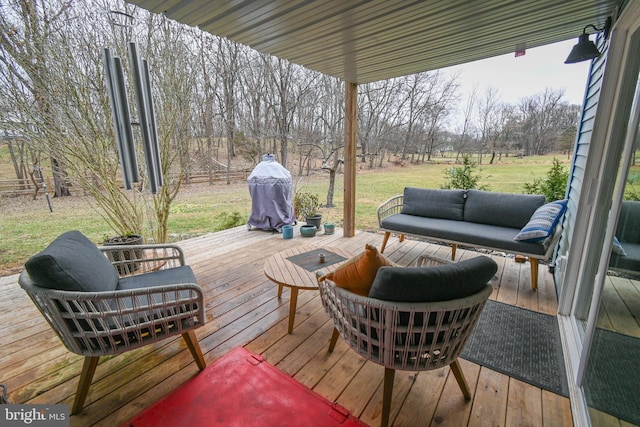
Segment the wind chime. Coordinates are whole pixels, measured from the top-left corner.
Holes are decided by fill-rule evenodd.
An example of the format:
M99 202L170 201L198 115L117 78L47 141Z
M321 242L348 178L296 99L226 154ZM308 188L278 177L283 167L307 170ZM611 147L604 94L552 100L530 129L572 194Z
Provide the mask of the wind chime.
M130 190L134 184L140 181L140 177L136 155L132 127L131 116L129 107L123 67L121 59L112 55L110 49L103 48L103 59L107 86L113 117L115 132L125 188ZM150 192L155 195L163 183L160 156L153 103L151 95L151 89L148 64L146 60L140 59L135 43L130 42L127 47L130 65L132 69L132 76L136 105L138 113L148 177Z

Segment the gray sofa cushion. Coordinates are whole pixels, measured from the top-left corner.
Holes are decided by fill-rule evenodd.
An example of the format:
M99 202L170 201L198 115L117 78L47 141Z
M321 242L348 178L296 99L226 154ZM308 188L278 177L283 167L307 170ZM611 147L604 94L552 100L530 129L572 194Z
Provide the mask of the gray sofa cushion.
M640 201L625 200L622 203L617 225L616 230L616 236L621 242L636 243L640 243Z
M426 217L448 219L462 221L465 202L465 190L439 190L407 187L404 189L403 202L403 207L401 213L411 215Z
M383 267L379 269L368 297L397 302L427 302L446 301L469 296L481 291L495 274L497 270L497 263L484 255L461 262L434 267Z
M487 224L520 229L525 226L538 207L543 205L545 201L545 196L541 195L531 195L491 192L476 190L468 190L464 210L464 221L483 224Z
M617 270L640 272L640 244L634 243L621 243L624 249L625 255L623 255L612 253L609 264L610 268Z
M39 253L31 257L25 264L25 268L32 280L39 286L52 289L71 291L84 291L88 292L109 291L115 290L118 284L118 273L109 261L97 247L79 231L68 231L57 237L49 246Z
M631 271L636 272L640 271L640 201L636 201L624 200L622 204L616 230L616 236L620 245L620 249L613 248L609 264L610 268L616 270Z
M453 242L461 242L465 244L509 252L523 253L544 256L546 248L543 242L527 242L514 240L520 229L483 224L432 218L425 218L411 215L395 214L384 219L381 224L382 228L404 233Z

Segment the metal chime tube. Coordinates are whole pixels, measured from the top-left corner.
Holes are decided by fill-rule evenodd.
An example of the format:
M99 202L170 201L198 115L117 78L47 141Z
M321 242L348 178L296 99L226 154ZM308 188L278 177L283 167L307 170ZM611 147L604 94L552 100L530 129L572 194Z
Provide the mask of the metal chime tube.
M130 189L132 186L132 180L129 168L127 167L128 161L126 158L127 154L127 150L124 143L124 138L122 134L121 119L117 106L119 103L113 75L112 57L109 48L103 48L103 63L105 72L107 91L108 91L117 145L120 161L122 167L124 184L125 188Z
M140 63L135 43L129 43L128 48L129 58L133 73L134 88L137 107L140 121L140 125L143 141L144 150L148 173L150 190L152 194L157 194L158 186L158 169L155 162L156 157L154 153L156 145L152 140L150 127L148 106L145 100L145 86L143 82Z

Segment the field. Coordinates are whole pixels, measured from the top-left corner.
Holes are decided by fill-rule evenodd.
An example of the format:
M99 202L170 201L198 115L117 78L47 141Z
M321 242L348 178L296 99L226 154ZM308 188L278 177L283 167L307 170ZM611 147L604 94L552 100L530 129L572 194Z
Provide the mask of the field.
M66 198L51 198L53 213L49 212L46 200L41 193L35 201L31 196L9 197L0 197L0 276L18 272L28 257L40 250L63 231L75 229L81 231L98 244L113 233L95 208L90 198L76 195ZM244 224L251 213L251 201L246 182L237 182L230 185L193 184L183 187L172 207L169 222L170 240L175 241L223 229L233 214L238 214ZM375 230L377 226L376 208L388 198L401 193L405 186L437 188L445 181L445 172L452 164L440 163L400 166L388 163L385 167L369 171L366 166L359 167L357 174L356 205L356 228L364 230ZM482 185L488 185L491 191L519 193L524 192L524 183L531 183L534 178L544 178L552 163L554 155L521 158L505 157L493 165L483 164L478 166ZM310 191L318 194L321 202L325 203L328 189L328 176L316 171L311 176L294 177L294 190ZM333 208L322 207L323 219L341 223L343 208L343 175L338 175L336 184ZM556 158L568 169L570 162L566 155L558 154ZM12 170L9 164L2 162L3 175Z

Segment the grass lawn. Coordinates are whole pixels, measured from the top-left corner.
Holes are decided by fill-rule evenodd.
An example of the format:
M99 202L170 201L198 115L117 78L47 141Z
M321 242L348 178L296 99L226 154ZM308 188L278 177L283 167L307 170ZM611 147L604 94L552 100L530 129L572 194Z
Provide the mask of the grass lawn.
M49 212L45 198L41 194L36 201L29 196L12 198L0 196L0 276L17 272L28 257L42 249L59 234L68 230L80 230L96 243L101 243L105 237L114 234L95 209L91 199L79 196L58 199L52 198L53 213ZM185 186L172 206L169 224L170 239L174 241L224 229L234 215L240 217L240 224L246 223L251 211L251 202L246 181L229 185L217 184L213 186L205 184L196 184ZM402 192L405 186L439 188L445 181L445 171L453 165L442 163L416 165L390 166L369 171L365 165L358 167L356 186L356 229L375 230L377 226L376 208L385 200ZM534 177L544 178L552 163L554 155L521 158L503 158L495 165L482 164L478 166L482 185L488 185L491 191L523 193L525 183L532 182ZM319 173L308 177L294 177L294 190L310 191L318 194L321 202L326 203L328 176ZM319 209L323 214L323 221L330 220L339 224L343 216L343 175L338 175L334 196L335 207ZM570 161L566 156L555 155L568 169Z

